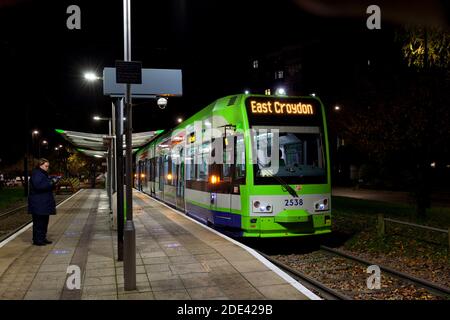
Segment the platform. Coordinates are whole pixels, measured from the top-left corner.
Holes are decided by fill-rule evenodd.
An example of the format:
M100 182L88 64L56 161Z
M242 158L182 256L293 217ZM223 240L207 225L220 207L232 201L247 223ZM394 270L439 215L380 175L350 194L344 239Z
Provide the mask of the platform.
M92 190L86 189L79 192L58 207L56 216L51 216L48 238L54 241L51 245L40 247L31 245L32 232L31 227L0 245L0 299L177 299L181 300L200 299L230 299L234 300L261 299L318 299L315 295L265 260L248 251L241 245L204 226L176 211L139 192L134 193L134 220L136 228L137 262L137 291L124 291L123 263L116 260L117 242L116 233L111 230L107 194L102 190ZM66 286L68 265L78 265L81 270L81 289L69 290Z

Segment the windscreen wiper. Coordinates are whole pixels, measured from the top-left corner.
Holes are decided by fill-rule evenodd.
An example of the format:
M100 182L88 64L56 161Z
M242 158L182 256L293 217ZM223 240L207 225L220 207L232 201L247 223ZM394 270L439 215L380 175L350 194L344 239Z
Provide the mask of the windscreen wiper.
M281 185L282 186L282 190L285 192L287 191L289 194L295 198L299 198L299 196L295 190L281 178L271 173L271 172L267 170L268 175L273 178L277 180ZM259 166L263 167L260 161L258 159L257 161ZM262 170L260 169L259 169L260 171Z

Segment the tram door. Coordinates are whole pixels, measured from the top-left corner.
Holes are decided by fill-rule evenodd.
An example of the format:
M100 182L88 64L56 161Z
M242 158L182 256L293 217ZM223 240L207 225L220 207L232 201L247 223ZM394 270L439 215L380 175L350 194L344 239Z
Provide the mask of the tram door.
M185 176L184 155L184 149L180 149L180 157L181 161L176 166L176 207L182 210L183 211L185 211L185 203L184 199L185 187Z
M229 137L228 140L224 138L219 140L213 140L213 149L212 156L215 156L215 151L217 148L216 143L223 143L223 164L212 164L210 167L210 176L215 175L215 183L209 180L210 190L210 209L213 213L214 223L218 225L223 225L227 226L231 224L230 212L231 206L231 199L230 188L232 177L232 160L234 153L232 147L232 143L228 143Z

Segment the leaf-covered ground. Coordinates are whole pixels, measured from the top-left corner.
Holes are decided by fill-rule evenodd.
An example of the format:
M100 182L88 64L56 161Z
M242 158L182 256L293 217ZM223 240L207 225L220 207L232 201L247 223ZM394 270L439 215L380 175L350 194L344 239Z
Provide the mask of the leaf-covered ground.
M437 296L420 287L417 287L406 282L382 273L381 274L380 289L374 288L370 289L367 284L367 279L371 274L367 273L367 266L349 260L341 257L319 251L306 254L277 255L272 257L293 268L298 270L319 281L328 287L333 289L353 299L360 300L441 300L442 297Z
M427 211L427 219L417 219L414 215L414 208L404 205L393 204L374 201L335 197L333 201L333 231L339 234L346 234L349 238L340 248L344 250L373 262L388 266L400 271L450 287L450 257L448 253L448 241L447 234L386 222L386 234L381 238L377 232L376 225L377 221L376 214L382 213L387 217L435 227L447 230L450 223L450 208L435 208Z

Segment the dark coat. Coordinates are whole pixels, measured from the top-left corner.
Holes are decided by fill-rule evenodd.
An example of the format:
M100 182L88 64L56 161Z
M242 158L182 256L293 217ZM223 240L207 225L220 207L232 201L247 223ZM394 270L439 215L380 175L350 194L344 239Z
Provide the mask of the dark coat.
M37 168L32 171L30 182L30 190L28 200L28 211L30 214L43 215L52 215L56 214L56 206L55 201L52 190L54 185L52 181L48 176L47 172L39 168Z

